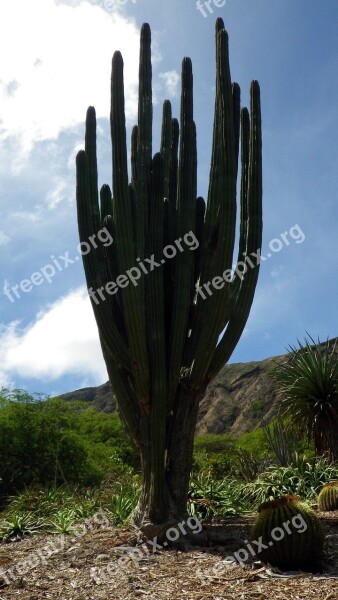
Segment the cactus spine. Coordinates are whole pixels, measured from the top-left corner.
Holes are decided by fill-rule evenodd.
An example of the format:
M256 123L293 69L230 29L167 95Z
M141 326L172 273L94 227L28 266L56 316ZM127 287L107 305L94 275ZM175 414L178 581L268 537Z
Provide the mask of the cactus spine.
M334 481L336 482L331 482L325 485L321 491L318 497L318 506L319 510L324 511L333 511L338 510L338 481Z
M314 512L305 503L301 502L299 496L285 495L261 504L252 531L252 539L257 540L261 539L265 547L257 558L272 565L284 570L301 568L307 570L320 567L324 540L324 533L322 524Z
M244 278L238 272L210 295L202 297L197 288L217 278L218 283L225 271L232 268L236 227L236 187L240 146L241 150L240 234L238 260L243 264L250 255L260 251L262 234L262 172L260 94L258 81L251 83L250 115L246 108L240 108L240 90L238 84L231 82L228 52L228 38L222 19L216 21L216 93L210 178L207 201L197 195L197 164L196 129L193 117L193 79L191 59L183 59L180 123L172 117L170 101L164 101L160 151L152 156L152 98L151 35L148 23L142 26L140 49L138 120L131 137L131 178L128 180L126 129L124 107L123 62L120 52L115 52L112 62L111 119L113 186L104 185L98 195L97 180L95 109L91 107L87 110L85 148L77 154L77 205L80 242L106 226L115 241L108 247L100 246L83 257L86 278L109 376L123 422L130 437L140 450L144 483L136 520L157 523L185 514L198 405L208 384L230 357L246 324L255 291L259 267L248 266ZM174 248L175 257L163 261L164 247ZM152 257L160 267L144 269L146 258ZM126 274L131 268L139 277L133 284ZM175 240L180 240L184 250L176 251Z

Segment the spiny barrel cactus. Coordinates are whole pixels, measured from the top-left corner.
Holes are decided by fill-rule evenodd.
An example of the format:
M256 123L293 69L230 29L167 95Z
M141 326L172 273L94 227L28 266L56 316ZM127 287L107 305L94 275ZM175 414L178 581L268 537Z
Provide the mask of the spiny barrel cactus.
M261 552L257 558L272 565L284 570L300 568L306 570L318 569L321 565L324 537L324 530L322 524L312 509L302 502L298 496L284 495L276 499L265 502L259 506L258 513L252 531L252 539L261 541Z
M87 109L85 147L77 156L77 206L80 241L84 242L105 226L115 241L108 246L102 244L83 256L85 275L111 385L117 400L120 416L131 439L140 451L143 476L143 490L135 517L135 523L161 523L186 513L188 489L198 406L208 384L230 357L242 333L250 311L258 276L262 233L262 169L260 91L257 80L251 83L250 111L240 107L240 87L231 82L228 51L228 36L221 18L216 21L216 91L210 178L207 201L197 195L197 161L196 128L193 116L193 79L191 59L183 58L180 122L173 118L170 101L164 101L160 151L152 155L152 93L151 36L149 24L142 25L140 51L138 121L131 133L131 178L128 177L123 68L122 55L116 50L112 62L111 97L111 122L113 186L103 185L99 195L96 153L96 120L94 107ZM238 256L233 265L236 233L236 201L239 148L241 161L240 215Z
M333 511L338 510L338 481L334 481L336 482L331 482L325 485L321 491L318 497L318 508L322 511Z

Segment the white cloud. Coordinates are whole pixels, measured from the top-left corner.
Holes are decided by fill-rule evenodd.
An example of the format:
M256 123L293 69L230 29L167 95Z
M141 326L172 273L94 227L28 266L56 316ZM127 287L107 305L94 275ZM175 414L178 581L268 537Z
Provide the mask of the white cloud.
M165 87L167 95L168 93L169 99L172 97L176 97L178 93L178 87L180 80L180 75L174 70L169 71L160 73L159 77L163 80Z
M60 203L64 201L71 196L72 189L70 190L68 185L64 179L60 175L56 180L54 184L54 188L47 195L47 204L50 209L55 209Z
M11 239L5 232L1 231L0 232L0 246L4 246L8 244Z
M36 315L35 321L29 324L25 329L21 329L19 321L15 321L6 326L2 325L0 331L0 350L1 378L0 385L8 386L8 382L17 376L34 379L55 380L62 376L76 374L82 376L85 380L90 379L97 384L104 383L108 378L100 347L96 323L86 289L82 287L58 300Z
M56 137L62 129L84 122L86 110L89 105L95 105L97 117L109 115L111 58L116 48L122 51L125 68L126 117L134 120L137 113L137 88L139 45L139 32L135 24L119 13L109 13L101 6L92 4L84 0L72 4L56 3L52 0L17 0L13 3L8 0L0 3L0 21L2 25L2 34L0 38L0 98L2 118L0 125L0 141L11 136L23 160L35 142Z

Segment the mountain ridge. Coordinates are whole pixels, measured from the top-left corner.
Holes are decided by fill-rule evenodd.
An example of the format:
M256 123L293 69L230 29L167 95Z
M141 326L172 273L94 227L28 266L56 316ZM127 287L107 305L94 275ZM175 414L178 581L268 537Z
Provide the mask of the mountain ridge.
M233 363L225 365L209 385L200 404L196 430L196 435L230 433L236 437L244 433L250 432L260 426L262 418L269 420L276 410L277 392L276 385L271 375L272 370L279 360L282 360L288 355L284 354L259 361L252 361L245 363ZM97 387L84 388L64 394L59 397L67 401L79 400L89 402L94 408L107 412L117 411L116 401L111 391L109 381ZM332 348L336 342L335 352L338 361L338 338L332 338L329 342Z

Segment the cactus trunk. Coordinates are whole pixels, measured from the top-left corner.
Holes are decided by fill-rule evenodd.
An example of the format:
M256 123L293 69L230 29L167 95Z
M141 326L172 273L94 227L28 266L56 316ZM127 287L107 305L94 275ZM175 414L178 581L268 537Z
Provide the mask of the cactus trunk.
M190 58L183 59L180 122L173 118L169 100L164 101L160 151L152 156L152 96L151 37L149 24L142 25L140 51L138 122L131 132L131 176L129 182L128 171L122 55L116 51L112 60L111 122L113 181L112 190L105 184L98 195L97 181L95 109L91 106L87 111L85 149L77 154L77 205L80 242L106 228L114 239L110 245L102 243L83 257L86 279L110 381L122 421L130 438L139 449L143 471L143 490L134 520L142 526L147 522L160 524L185 513L192 458L193 442L199 403L209 382L231 356L247 321L258 277L259 263L249 255L259 256L262 234L262 171L260 93L257 81L252 81L250 111L240 108L240 88L231 82L228 52L228 38L222 19L216 21L216 93L211 168L207 202L197 195L197 159L196 128L193 116L193 75ZM236 269L231 274L236 233L237 177L241 147L241 175L239 245Z

